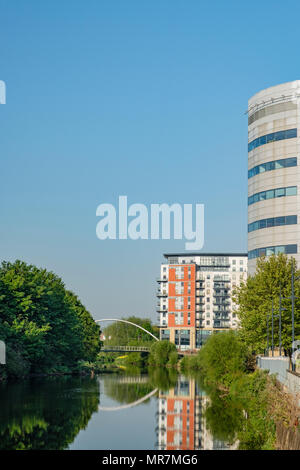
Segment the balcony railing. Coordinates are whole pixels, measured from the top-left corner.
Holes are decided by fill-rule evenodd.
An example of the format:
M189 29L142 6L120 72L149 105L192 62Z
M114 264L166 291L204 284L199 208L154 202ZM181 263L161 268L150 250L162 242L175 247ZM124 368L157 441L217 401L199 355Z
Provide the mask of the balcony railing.
M216 297L230 297L230 293L229 290L227 291L218 292L214 291L213 296Z
M169 294L165 291L161 292L162 291L157 291L156 295L158 296L156 297L167 297L168 295Z
M167 312L168 310L168 308L166 307L162 307L160 306L156 308L156 311L159 312Z
M213 308L213 312L216 313L230 313L231 309L229 308L219 309L221 308L217 309L219 308Z

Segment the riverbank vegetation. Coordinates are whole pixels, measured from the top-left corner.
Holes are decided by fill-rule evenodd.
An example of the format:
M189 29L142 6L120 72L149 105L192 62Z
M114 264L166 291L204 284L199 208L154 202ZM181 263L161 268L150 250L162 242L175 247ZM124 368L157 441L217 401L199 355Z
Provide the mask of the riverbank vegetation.
M224 440L232 443L239 441L239 449L276 449L276 424L284 422L288 425L293 424L296 432L297 425L293 419L291 411L291 400L282 390L281 386L277 383L275 377L268 375L266 371L255 370L255 361L250 347L246 345L239 333L232 331L213 334L196 356L185 357L181 362L181 370L185 373L200 373L200 385L210 397L210 401L205 413L208 428L217 439Z
M171 343L167 341L160 341L152 344L150 351L150 354L148 360L148 364L152 366L167 367L176 367L178 360L178 355L175 344Z
M5 366L0 366L1 378L10 377L23 377L30 374L66 373L79 370L81 361L94 362L100 350L99 327L75 294L65 288L64 283L56 274L21 261L11 262L3 262L0 267L0 339L6 343L7 358Z

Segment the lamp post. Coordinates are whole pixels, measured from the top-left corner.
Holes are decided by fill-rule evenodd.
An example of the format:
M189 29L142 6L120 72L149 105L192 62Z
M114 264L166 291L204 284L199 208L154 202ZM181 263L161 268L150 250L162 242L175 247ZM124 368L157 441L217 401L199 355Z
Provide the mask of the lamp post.
M267 355L269 358L269 320L270 314L267 314L267 349L266 353L267 351Z
M294 317L295 303L295 299L298 299L295 295L294 288L294 284L295 280L299 280L300 276L295 276L295 265L294 260L292 257L291 276L291 281L292 293L291 297L292 303L292 345L291 352L293 357L294 350L295 334L295 324ZM292 371L295 371L295 367L296 367L295 363L292 362Z
M281 313L282 307L280 311L280 307L279 309L279 314L277 315L274 314L274 309L275 311L274 304L274 299L272 299L271 323L271 343L272 357L274 357L274 318L279 318L279 337L280 355L281 353ZM270 314L267 314L267 354L269 358L269 320ZM281 303L280 306L281 308Z
M274 301L272 298L272 358L274 355Z
M281 358L282 342L281 333L282 333L281 329L282 317L282 311L286 310L287 309L282 307L282 302L283 298L281 294L281 284L280 287L279 304L279 354Z
M298 299L295 295L295 281L300 279L300 276L295 276L295 262L294 258L292 258L291 269L291 296L285 299L291 300L292 308L292 341L291 354L293 357L294 350L295 330L294 311L295 313L295 299ZM295 363L294 365L293 361L291 366L293 371L295 371Z

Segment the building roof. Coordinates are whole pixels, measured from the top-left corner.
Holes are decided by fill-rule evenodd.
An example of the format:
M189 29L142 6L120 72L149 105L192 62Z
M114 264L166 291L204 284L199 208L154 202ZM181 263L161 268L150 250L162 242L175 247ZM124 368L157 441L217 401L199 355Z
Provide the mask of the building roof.
M230 252L224 253L225 252L219 253L213 253L195 252L187 252L183 253L165 253L162 255L166 258L173 257L180 257L201 256L222 256L241 257L248 257L248 253L228 253Z

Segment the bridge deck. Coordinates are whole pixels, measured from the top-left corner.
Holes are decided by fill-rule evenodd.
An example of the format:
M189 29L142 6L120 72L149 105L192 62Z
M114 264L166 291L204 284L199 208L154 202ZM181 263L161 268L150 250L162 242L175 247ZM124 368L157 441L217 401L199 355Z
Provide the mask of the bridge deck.
M150 347L138 346L105 346L101 348L101 352L150 352Z

